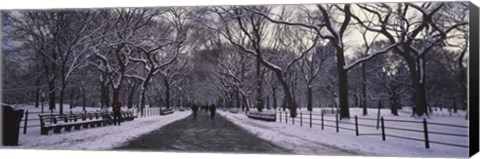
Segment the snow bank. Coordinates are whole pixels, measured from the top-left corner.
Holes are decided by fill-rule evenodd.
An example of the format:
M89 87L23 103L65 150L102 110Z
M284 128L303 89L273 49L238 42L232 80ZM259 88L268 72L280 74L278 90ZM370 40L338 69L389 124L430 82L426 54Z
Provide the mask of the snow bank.
M312 129L306 124L306 119L302 128L297 122L293 125L289 120L288 124L278 122L268 122L250 119L242 113L236 114L225 112L219 112L220 114L241 127L263 139L264 139L284 148L299 154L332 155L343 155L321 151L327 147L343 150L348 153L356 153L360 155L385 156L410 157L468 157L468 149L448 146L436 145L431 145L431 149L425 149L423 142L405 140L387 137L387 141L382 141L381 136L377 135L373 136L355 136L354 132L344 130L340 130L340 134L336 132L335 128L326 127L323 131L320 126L313 125ZM453 120L454 123L458 122L462 125L466 125L467 121L456 118L461 120ZM400 118L416 120L409 116L400 116ZM355 114L362 111L352 109L351 113ZM369 110L370 116L376 116L373 110ZM453 121L441 118L436 121ZM385 118L390 118L389 114L385 113ZM409 132L402 135L410 136ZM351 121L343 120L340 122L349 122ZM397 134L404 132L395 132Z
M104 126L100 127L76 130L72 130L71 132L63 132L59 134L40 135L40 128L38 127L29 128L28 133L26 134L20 134L19 139L19 146L11 147L12 148L16 148L23 149L27 148L44 149L50 149L91 150L107 150L118 146L141 135L162 127L168 124L186 117L190 114L189 110L184 112L178 112L165 116L151 116L143 118L136 118L135 120L123 122L121 126ZM34 110L27 106L22 106L21 109ZM88 109L92 110L95 108L90 108Z

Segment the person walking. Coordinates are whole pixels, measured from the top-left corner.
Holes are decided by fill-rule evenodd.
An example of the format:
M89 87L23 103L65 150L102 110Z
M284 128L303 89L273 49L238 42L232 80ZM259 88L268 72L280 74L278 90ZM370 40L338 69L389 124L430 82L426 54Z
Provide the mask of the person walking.
M114 125L117 125L117 122L120 127L121 122L121 111L122 103L119 101L117 100L112 103L113 115L114 115L113 120Z
M193 118L195 120L196 120L197 112L199 108L196 104L193 104L191 110L192 108Z
M212 104L212 106L211 104L209 108L210 110L210 115L212 119L214 118L216 110L216 108L214 104Z
M205 104L204 109L205 109L205 113L208 113L209 109L208 104Z

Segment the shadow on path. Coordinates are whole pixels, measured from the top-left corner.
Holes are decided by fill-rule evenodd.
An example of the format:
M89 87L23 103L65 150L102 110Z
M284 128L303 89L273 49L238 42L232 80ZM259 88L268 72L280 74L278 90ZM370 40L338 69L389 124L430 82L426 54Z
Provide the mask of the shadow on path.
M135 140L129 142L120 147L114 148L118 150L137 150L160 151L176 151L199 152L219 152L242 153L290 153L286 150L257 137L249 133L217 114L212 120L209 114L199 110L196 119L191 115L184 119L174 122L152 132L141 136Z

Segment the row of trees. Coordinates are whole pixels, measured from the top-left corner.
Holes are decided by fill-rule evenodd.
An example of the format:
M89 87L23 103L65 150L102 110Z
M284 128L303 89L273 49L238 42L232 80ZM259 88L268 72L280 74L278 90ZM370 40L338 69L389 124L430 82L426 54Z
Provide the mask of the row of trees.
M151 83L161 83L167 88L181 80L190 68L185 58L180 59L186 49L185 45L192 42L187 39L187 33L191 28L190 19L182 17L188 13L182 8L154 9L129 9L81 10L34 11L14 11L3 14L4 54L4 74L6 101L17 101L24 102L29 100L27 92L34 91L37 106L41 94L47 94L50 108L55 109L58 102L60 114L63 112L66 94L71 96L71 106L75 105L75 98L79 96L83 98L82 106L89 105L87 99L98 95L101 107L108 106L111 100L119 100L122 94L128 106L132 107L134 96L138 93L140 106L144 108L147 96L153 97ZM25 80L26 84L20 87L20 96L8 96L9 87L18 88L17 81ZM36 81L34 85L29 84L30 80ZM10 75L18 75L17 79ZM23 57L21 61L14 60ZM155 80L160 75L161 79ZM31 79L21 79L26 77ZM71 90L70 94L66 90Z
M290 110L290 116L295 117L297 108L304 107L311 111L314 106L330 106L339 108L341 118L349 118L349 106L363 107L365 116L367 107L386 100L394 115L402 105L412 105L416 116L428 115L428 108L451 102L456 112L457 104L466 109L466 73L465 60L468 55L468 3L450 2L429 2L427 3L283 5L269 6L235 6L155 8L138 8L83 10L39 11L14 11L3 14L3 33L2 46L4 54L4 102L20 102L39 101L42 91L48 95L51 109L58 102L62 113L66 95L72 103L77 98L83 98L83 106L90 105L86 99L98 99L101 106L108 106L111 99L125 101L130 108L136 105L143 108L148 100L150 105L173 105L173 98L179 106L188 102L205 103L217 102L222 105L247 109L254 107L259 110L281 107Z

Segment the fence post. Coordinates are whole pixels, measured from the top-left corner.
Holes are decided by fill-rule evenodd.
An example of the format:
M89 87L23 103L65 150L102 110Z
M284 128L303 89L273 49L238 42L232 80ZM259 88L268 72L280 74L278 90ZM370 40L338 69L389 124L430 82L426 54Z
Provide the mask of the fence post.
M376 129L378 130L379 129L380 115L378 113L377 118ZM382 117L383 117L383 116L382 115Z
M309 114L310 120L309 119L310 124L310 129L312 126L312 112L310 112L310 116Z
M382 140L385 141L385 132L384 123L384 119L382 115L381 120L381 124L382 136Z
M300 126L304 126L303 125L302 112L300 112Z
M294 117L291 117L292 121L292 125L294 125L295 119L294 121Z
M23 134L26 134L27 129L28 117L28 113L29 115L28 109L25 113L25 117L24 126Z
M287 112L285 112L285 122L288 123L288 119Z
M323 131L324 127L324 115L322 110L321 117L321 128Z
M358 123L358 119L356 114L355 117L355 128L356 136L359 136Z
M336 123L336 131L338 134L339 131L339 127L338 114L335 115Z
M279 114L279 122L282 122L282 115L280 111Z
M425 148L428 149L429 149L430 145L429 147L429 143L428 132L427 123L426 119L423 119L424 134L425 138Z

